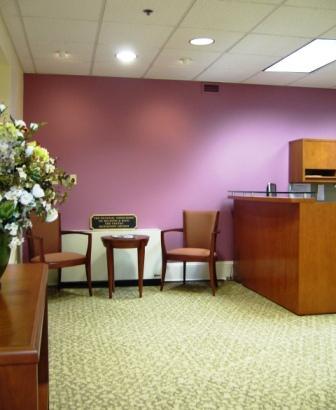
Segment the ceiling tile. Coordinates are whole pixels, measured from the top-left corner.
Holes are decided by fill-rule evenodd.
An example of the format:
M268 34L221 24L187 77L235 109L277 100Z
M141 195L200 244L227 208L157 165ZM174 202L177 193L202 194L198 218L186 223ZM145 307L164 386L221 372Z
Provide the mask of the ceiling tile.
M188 58L192 60L192 64L203 65L201 66L205 67L210 64L220 56L219 52L204 51L198 50L190 50L168 49L163 49L160 53L155 62L155 65L176 65L179 67L182 65L179 61L180 58Z
M193 50L188 51L171 49L166 49L161 52L148 72L146 72L146 78L160 78L160 74L164 79L176 79L191 80L206 68L213 61L220 56L220 53L200 52ZM183 64L178 60L181 58L186 58L192 60L187 64Z
M334 27L334 28L328 31L321 36L319 37L321 38L336 39L336 27Z
M24 58L31 58L28 47L23 27L22 23L20 18L16 16L11 16L6 18L6 25L11 38L16 50L19 59Z
M294 73L272 72L264 72L262 71L244 81L244 83L252 84L275 85L287 85L295 81L304 77L304 74L300 73Z
M55 55L57 51L63 51L69 53L71 58L78 60L85 61L90 61L92 57L93 53L93 45L86 43L67 43L69 42L62 43L52 42L46 43L42 43L34 42L31 46L32 53L34 58L40 59L51 58L56 58Z
M121 77L138 78L142 77L148 66L148 63L145 61L137 62L136 64L122 65L115 61L109 62L98 61L94 63L93 71L93 75L102 76L117 77Z
M254 33L272 34L288 36L300 36L313 38L328 30L335 25L336 19L336 10L328 10L308 8L288 7L283 6L278 9L253 30Z
M230 31L240 31L245 32L250 30L272 11L276 7L268 4L249 3L227 0L217 1L219 0L197 0L195 4L185 18L181 24L181 27L189 27L215 29Z
M164 43L167 39L172 29L171 27L165 26L147 26L113 23L108 22L103 23L99 39L99 44L108 44L113 50L114 54L119 49L128 47L134 49L135 52L146 49L157 48L161 48Z
M226 53L214 64L203 73L196 78L197 80L206 81L240 82L247 79L257 72L262 70L270 65L274 62L274 58L267 56L247 55Z
M229 51L232 53L251 54L273 56L278 57L282 57L288 55L312 40L308 39L295 37L277 36L271 35L253 34L249 34L244 38L235 46Z
M1 13L25 72L34 72L34 57L38 72L89 75L91 58L95 56L93 75L191 80L195 78L206 81L241 82L281 85L315 86L334 87L336 75L331 65L308 76L297 73L263 73L263 69L299 48L315 37L336 38L336 0L70 0L0 0ZM132 47L138 55L136 63L125 67L116 60L115 53L122 47ZM215 43L208 47L200 48L190 45L189 40L197 36L208 36L215 39ZM55 50L68 51L72 56L67 60L55 59ZM99 29L99 18L106 3L105 11L95 54L93 49ZM178 58L190 58L192 62L186 65L178 64ZM146 7L155 10L151 16L147 16L142 12ZM23 13L24 28L19 17L19 7Z
M292 85L312 87L317 87L330 88L336 86L336 61L312 73L308 74L303 78L293 83Z
M307 7L318 8L323 9L321 8L330 9L336 9L336 4L335 0L286 0L285 5L295 6L300 7Z
M4 17L9 16L19 16L20 14L19 10L15 1L11 0L0 0L0 7L1 13Z
M24 22L29 41L31 44L35 42L44 43L55 42L59 43L78 42L82 43L84 42L93 44L97 30L97 22L67 20L49 19L30 17L24 17Z
M193 2L192 0L127 0L107 0L104 17L104 21L109 21L132 24L155 25L176 25ZM149 16L142 12L145 9L152 9L153 13Z
M333 87L329 85L322 82L321 83L317 82L314 83L294 82L290 84L288 84L288 86L295 87L313 88L324 88L329 89L333 88Z
M281 4L284 0L238 0L242 2L253 3L257 3L268 4L277 5ZM223 0L218 0L221 1Z
M85 20L98 20L102 9L103 0L24 0L18 0L22 15L29 17L40 17L62 19Z
M178 28L173 34L169 40L166 45L167 48L173 48L181 50L202 50L220 52L224 52L245 35L241 32L235 32L216 30L207 29L185 28ZM215 43L205 47L192 46L189 42L189 40L196 37L209 37L214 39Z
M183 71L182 67L152 67L146 75L145 78L148 79L155 79L178 80L187 80L191 81L201 70L194 66L195 67L184 69Z
M22 68L24 72L34 73L35 71L33 62L31 54L30 54L25 35L21 19L16 16L8 16L6 19L6 25L12 41L18 58L21 64Z
M35 73L35 67L33 65L31 58L28 58L20 57L20 60L24 73Z
M90 67L90 62L81 62L70 60L62 60L56 61L52 59L35 59L36 69L37 67L37 73L48 74L57 74L80 75L89 75Z

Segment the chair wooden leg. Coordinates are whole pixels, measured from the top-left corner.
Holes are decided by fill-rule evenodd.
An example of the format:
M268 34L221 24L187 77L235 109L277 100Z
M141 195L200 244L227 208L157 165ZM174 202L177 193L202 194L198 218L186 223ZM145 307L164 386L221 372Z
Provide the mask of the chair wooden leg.
M210 260L209 263L209 268L210 284L212 289L212 293L214 297L215 295L216 289L214 273L214 264L213 260Z
M183 265L183 283L185 286L186 280L186 263L184 260Z
M214 275L215 284L216 288L218 288L217 272L216 269L216 259L215 261L214 259L213 264L214 269L213 267Z
M85 266L87 280L89 291L89 295L92 296L92 288L91 271L91 265L90 263L86 263Z
M61 287L61 282L62 270L60 267L57 271L58 271L58 283L57 285L59 291Z
M166 260L162 260L162 267L161 282L160 291L164 290L163 289L164 284L165 280L166 270L167 266L167 262Z

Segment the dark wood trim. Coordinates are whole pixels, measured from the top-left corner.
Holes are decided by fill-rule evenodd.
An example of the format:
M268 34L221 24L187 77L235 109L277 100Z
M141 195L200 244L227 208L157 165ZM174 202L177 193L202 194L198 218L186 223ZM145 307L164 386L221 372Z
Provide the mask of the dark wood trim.
M83 281L70 281L68 282L62 282L61 284L61 288L87 288L87 282ZM133 279L129 280L116 280L115 282L116 286L123 287L134 286L138 286L138 279ZM156 286L160 285L161 280L159 279L144 279L143 281L143 285L146 286ZM106 280L103 280L99 281L93 281L92 283L92 287L95 288L108 288L108 281Z

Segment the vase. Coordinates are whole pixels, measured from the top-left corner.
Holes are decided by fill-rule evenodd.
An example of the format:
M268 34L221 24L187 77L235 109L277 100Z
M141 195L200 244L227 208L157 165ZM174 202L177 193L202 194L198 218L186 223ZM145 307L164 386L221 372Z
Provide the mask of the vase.
M9 245L10 241L10 236L7 232L1 231L0 232L0 289L1 287L1 278L7 267L10 255L10 249Z

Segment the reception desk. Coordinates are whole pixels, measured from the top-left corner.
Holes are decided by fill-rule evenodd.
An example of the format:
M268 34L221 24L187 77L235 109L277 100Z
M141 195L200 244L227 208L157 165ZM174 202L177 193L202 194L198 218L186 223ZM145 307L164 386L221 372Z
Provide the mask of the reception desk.
M9 265L1 280L0 301L0 410L40 410L49 408L48 381L48 325L46 295L48 268L45 264L35 263L37 264L27 264Z
M234 278L248 288L260 294L299 315L327 313L336 313L336 203L320 202L310 199L267 197L242 197L234 196L234 211Z

